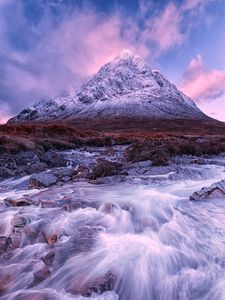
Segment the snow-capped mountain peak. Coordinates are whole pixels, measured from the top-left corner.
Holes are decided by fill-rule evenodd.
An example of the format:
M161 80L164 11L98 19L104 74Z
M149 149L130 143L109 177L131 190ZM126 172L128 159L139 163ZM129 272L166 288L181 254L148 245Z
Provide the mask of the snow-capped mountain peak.
M9 121L11 123L27 121L71 117L93 117L102 116L106 117L115 116L141 116L159 118L204 118L206 117L197 107L191 99L187 97L181 92L158 71L152 71L151 67L139 56L126 51L108 63L101 67L99 71L89 79L74 93L64 97L59 97L43 102L38 103L27 109L23 110L20 114Z
M104 101L140 90L141 90L153 84L150 79L153 75L151 68L138 56L132 54L124 53L102 67L101 67L98 73L94 75L91 79L84 83L75 96L78 101L85 103L90 103L98 101Z
M104 72L108 70L109 71L110 71L121 68L125 71L125 70L129 70L139 74L146 74L144 73L152 74L151 67L147 64L145 62L141 57L137 55L127 51L125 51L120 55L110 62L104 65L99 71L99 72L103 71Z

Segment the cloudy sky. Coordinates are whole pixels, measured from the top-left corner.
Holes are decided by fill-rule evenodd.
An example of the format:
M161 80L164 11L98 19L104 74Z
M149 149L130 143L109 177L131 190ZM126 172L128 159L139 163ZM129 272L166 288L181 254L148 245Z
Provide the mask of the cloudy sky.
M23 108L38 100L56 96L73 87L79 86L84 78L96 72L99 67L121 53L124 49L128 49L144 57L153 69L158 69L189 96L193 98L204 111L214 117L225 121L225 0L219 0L53 0L0 0L0 122L3 122Z

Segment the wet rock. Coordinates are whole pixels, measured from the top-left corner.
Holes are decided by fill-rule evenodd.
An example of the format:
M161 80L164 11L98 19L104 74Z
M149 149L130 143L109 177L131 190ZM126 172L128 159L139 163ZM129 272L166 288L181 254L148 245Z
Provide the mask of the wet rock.
M63 196L62 198L59 194L58 196L54 194L52 196L50 193L50 195L42 193L42 196L40 200L40 204L42 208L64 207L65 205L73 203L73 197L67 196ZM38 199L38 195L37 197L34 197L34 199Z
M154 144L150 143L135 143L128 148L127 149L125 155L127 161L137 162L144 161L148 161L148 160L152 161L154 167L155 166L165 166L169 164L170 158L171 155L167 149L161 145Z
M57 234L48 234L50 235L46 235L46 240L49 246L54 246L58 239L58 238Z
M47 164L46 164L42 162L38 162L38 163L33 164L27 168L27 173L29 174L38 173L44 171L48 168Z
M108 272L103 278L99 278L89 287L88 287L87 291L83 292L84 297L85 296L89 296L90 297L92 293L96 293L98 294L107 291L111 291L114 289L116 281L116 276L112 272Z
M51 151L47 151L49 152L46 152L40 156L40 160L46 164L50 167L66 167L67 165L67 161L63 155L63 154L57 152Z
M150 171L153 165L152 161L141 161L143 162L139 162L133 163L127 166L123 169L126 173L127 171L127 175L134 175L132 176L141 175L148 175L149 169Z
M61 205L56 201L55 200L53 197L52 199L48 199L40 200L40 204L42 208L45 208L58 207Z
M42 172L35 174L32 175L30 179L29 186L29 187L34 188L44 188L49 187L56 184L60 185L64 183L72 180L73 176L76 172L73 168L69 167L64 167L60 168L55 168L50 171Z
M90 181L91 183L96 185L111 184L126 182L127 180L126 175L127 177L127 174L123 175L119 174L121 175L114 175L113 177L111 176L104 177L100 177L95 180Z
M169 152L166 151L161 149L157 149L159 150L153 150L151 153L151 160L153 164L153 166L167 166L169 164L170 156Z
M76 172L73 168L69 167L60 167L62 168L57 168L52 170L52 174L57 177L58 180L62 179L62 180L66 178L72 179L72 177Z
M90 171L88 167L81 165L79 165L76 169L73 178L74 181L79 181L81 179L85 179L89 177L90 175Z
M103 231L103 227L101 226L97 226L91 225L93 226L84 226L80 228L79 227L79 232L80 236L78 241L77 239L79 246L79 251L89 251L91 247L92 247L96 237L99 233L99 232Z
M89 179L92 180L94 180L100 177L113 176L119 174L119 173L121 169L121 164L116 163L105 160L104 161L100 161L92 170L91 174L89 175Z
M204 200L216 198L225 198L225 180L222 180L213 184L209 187L204 187L199 191L197 191L190 196L190 200Z
M51 251L48 253L43 257L42 258L43 262L48 266L51 266L53 263L55 256L55 252L53 251Z
M67 176L65 176L60 179L64 182L67 182L71 180L71 177Z
M43 173L34 174L30 177L29 186L29 187L34 188L45 188L54 185L57 181L57 180L56 176L49 172L41 172Z
M32 226L29 224L30 225L26 225L23 231L24 235L25 233L26 239L26 244L31 244L37 242L37 240L40 242L44 241L43 240L39 238L40 228L38 228L37 224L36 226Z
M7 198L4 200L6 204L6 205L10 206L14 206L18 207L23 206L28 206L32 205L32 202L30 198L29 197L23 196L23 197L16 199Z
M51 273L48 266L46 265L45 264L42 268L35 273L34 274L34 280L33 285L35 285L45 280Z
M24 215L18 215L20 214L14 216L14 218L10 221L12 222L10 222L13 227L21 227L19 228L25 227L29 222L30 224L30 218L28 216Z
M29 165L29 166L33 164L36 164L40 162L40 160L37 154L33 151L24 151L26 152L21 152L17 153L16 157L16 161L17 165Z
M12 243L12 241L10 237L0 236L0 254L2 254L6 252L10 247Z
M104 231L104 227L99 225L89 225L91 226L85 225L87 226L82 226L79 228L74 228L73 233L73 235L69 236L62 236L58 239L58 243L55 245L54 249L56 254L55 257L54 263L54 267L59 267L65 264L65 263L69 257L79 254L83 253L88 252L91 250L95 243L96 239L100 232Z
M4 166L1 166L0 169L0 179L5 179L11 177L15 175L15 171L12 170Z
M116 282L116 275L109 271L103 276L89 281L83 285L75 281L74 283L72 280L69 290L72 294L76 294L80 293L81 295L85 297L89 297L93 294L101 294L107 291L111 291L114 289Z
M99 208L99 211L107 214L110 214L119 209L119 206L117 204L108 202L103 203Z

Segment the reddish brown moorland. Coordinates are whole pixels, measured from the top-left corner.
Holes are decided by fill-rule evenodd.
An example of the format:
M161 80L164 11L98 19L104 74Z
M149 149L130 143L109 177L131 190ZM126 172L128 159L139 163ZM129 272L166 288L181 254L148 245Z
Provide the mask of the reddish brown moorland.
M109 145L113 142L120 144L136 142L141 143L146 142L150 145L154 139L158 141L153 143L183 145L182 148L190 148L196 144L198 148L210 147L214 149L212 152L217 152L215 148L220 152L224 149L225 135L225 123L210 119L206 120L168 119L124 118L115 117L113 118L77 119L54 121L25 123L13 125L0 125L0 153L15 153L28 150L46 151L50 149L70 149L85 145L90 146L104 146ZM177 153L186 151L178 149L173 151ZM189 150L186 152L200 152L196 150ZM206 153L211 152L207 149Z

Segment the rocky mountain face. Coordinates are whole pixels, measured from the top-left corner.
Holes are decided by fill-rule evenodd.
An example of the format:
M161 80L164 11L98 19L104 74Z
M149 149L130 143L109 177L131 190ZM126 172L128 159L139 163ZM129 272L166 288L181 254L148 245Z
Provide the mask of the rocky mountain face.
M18 115L8 121L8 123L16 123L34 120L43 120L63 118L102 117L121 116L132 117L171 118L204 119L207 118L197 107L194 102L180 91L163 76L160 72L152 70L139 56L127 53L125 53L106 64L95 75L90 78L75 92L69 95L34 104L34 105L21 111Z

